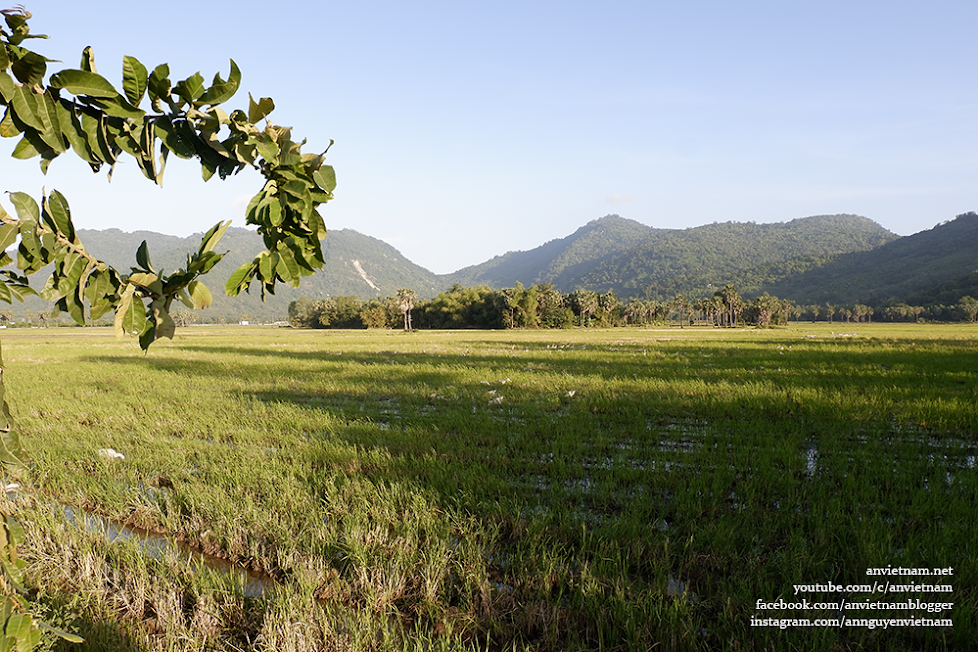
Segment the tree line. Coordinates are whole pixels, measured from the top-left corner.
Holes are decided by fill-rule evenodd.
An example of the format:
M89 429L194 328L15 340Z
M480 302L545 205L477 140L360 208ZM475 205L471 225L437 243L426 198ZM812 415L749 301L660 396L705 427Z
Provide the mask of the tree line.
M679 293L669 300L633 299L621 302L612 290L604 293L583 289L564 294L547 282L527 287L517 282L514 287L494 290L484 285L468 287L457 284L431 299L419 299L411 289L399 289L395 295L364 300L354 296L337 296L313 301L303 297L289 304L289 324L297 328L380 329L513 329L669 325L681 327L697 325L719 327L756 326L763 327L787 324L790 319L847 323L879 321L975 321L978 314L978 300L966 295L956 305L921 307L897 303L874 307L863 304L841 305L800 305L765 293L751 299L743 298L733 285L727 285L709 295L694 299Z
M362 300L354 296L330 297L318 300L301 298L289 305L289 322L293 327L320 328L491 329L536 328L609 327L674 323L680 327L703 322L723 327L747 323L764 325L787 322L790 304L767 295L745 302L731 285L708 300L691 301L681 294L669 301L635 299L622 303L612 291L602 293L581 288L565 295L548 282L526 287L518 282L514 287L494 290L484 285L465 287L458 284L434 298L419 300L410 289L399 290L395 296Z

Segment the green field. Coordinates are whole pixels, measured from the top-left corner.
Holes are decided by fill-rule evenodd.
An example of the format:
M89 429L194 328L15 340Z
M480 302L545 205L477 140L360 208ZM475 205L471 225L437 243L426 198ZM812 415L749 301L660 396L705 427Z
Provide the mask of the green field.
M978 637L975 561L978 556L978 326L801 324L778 330L715 329L377 332L207 327L187 328L143 354L134 342L116 341L108 328L7 330L2 337L10 403L33 461L7 507L25 527L22 549L36 606L51 623L80 632L86 644L53 643L56 649L153 650L922 650L967 649ZM77 516L80 510L173 538L268 576L261 597L244 590L240 576L208 568L173 547L153 552L136 537L117 537ZM756 627L760 619L931 618L938 624ZM951 593L834 592L825 587L873 583L947 585ZM850 602L848 609L761 610L756 602ZM942 577L867 576L867 568L954 569ZM942 612L866 607L866 601L954 603ZM126 455L123 461L98 455L106 447Z

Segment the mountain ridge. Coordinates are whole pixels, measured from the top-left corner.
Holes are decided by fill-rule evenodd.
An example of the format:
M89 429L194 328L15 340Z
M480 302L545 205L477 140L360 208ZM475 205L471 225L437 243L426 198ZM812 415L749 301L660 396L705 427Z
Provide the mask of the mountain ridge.
M256 231L234 227L228 229L219 249L231 251L204 281L213 291L216 303L199 318L233 321L247 318L272 321L286 316L289 303L303 296L313 300L330 296L354 295L363 300L394 295L399 288L412 288L420 299L431 298L457 284L462 286L485 285L493 289L549 283L565 294L582 287L600 292L614 291L622 300L634 297L668 299L680 292L692 297L709 295L716 288L731 283L746 297L766 292L798 302L848 302L913 294L978 269L974 243L978 241L978 215L969 212L930 230L909 236L898 236L868 218L847 214L813 216L772 223L718 222L682 229L655 228L615 214L593 219L570 234L525 251L511 251L449 274L436 274L408 260L393 246L352 229L332 229L323 243L326 269L304 280L299 289L281 285L265 304L256 294L229 298L222 295L223 284L238 266L254 257L264 247ZM78 231L91 252L124 272L134 263L134 250L145 240L156 268L175 269L185 265L187 251L196 250L202 233L183 238L144 230L129 232L114 229ZM44 283L44 274L34 277L38 286ZM35 299L32 307L47 305Z

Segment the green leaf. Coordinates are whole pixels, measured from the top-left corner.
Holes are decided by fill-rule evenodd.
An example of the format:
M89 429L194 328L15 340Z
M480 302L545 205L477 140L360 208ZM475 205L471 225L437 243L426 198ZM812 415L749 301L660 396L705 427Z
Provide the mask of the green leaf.
M50 196L43 199L43 211L42 215L46 224L54 231L62 236L72 243L76 243L77 239L72 221L68 204L63 195L56 190L53 190Z
M155 130L151 120L144 121L139 143L140 147L140 156L137 157L137 162L146 177L162 186L161 170L157 171L155 155Z
M178 156L187 159L192 158L196 152L191 143L194 142L186 137L185 133L188 129L181 130L172 123L170 117L164 116L154 120L154 126L157 136L167 148ZM185 120L180 123L186 125Z
M21 133L21 129L16 124L13 118L13 112L12 108L8 106L0 123L0 137L8 138L17 136Z
M251 261L243 264L231 275L226 283L225 291L228 296L236 296L243 290L247 290L250 283L254 276L256 269L255 261Z
M216 105L224 102L231 98L237 91L240 84L241 77L241 73L233 59L230 62L230 69L229 76L227 81L222 80L219 74L215 75L212 85L208 90L201 95L197 101L202 104Z
M175 332L175 324L168 312L162 299L153 302L152 307L154 318L154 330L153 339L164 338L172 339Z
M278 251L280 258L277 266L276 271L283 281L287 282L294 287L298 286L301 277L300 276L299 266L293 253L288 247L280 244Z
M17 51L17 57L11 61L11 69L15 77L27 87L32 87L41 85L46 72L46 65L47 59L39 54L20 48L13 48L12 46L11 51Z
M275 107L272 98L262 98L256 103L249 92L249 101L248 118L249 122L256 124L272 112Z
M177 292L177 297L187 308L192 309L197 309L194 303L184 288Z
M67 293L57 302L56 306L65 312L79 325L85 325L84 306L79 300L77 295L73 293Z
M196 308L201 309L206 308L212 305L213 299L211 291L200 281L192 281L187 288L191 298Z
M259 259L259 271L261 279L266 282L271 282L275 280L275 273L279 260L279 255L275 252L271 252L265 251L260 254Z
M328 165L325 165L313 173L313 178L318 186L327 193L332 193L336 186L336 180L334 168Z
M74 70L68 69L52 75L49 81L49 85L54 88L61 88L76 96L87 96L93 98L101 98L112 99L120 96L108 80L94 72L82 70Z
M105 115L95 117L83 112L81 123L93 155L102 161L111 165L115 163L117 159L116 155L110 144L105 122Z
M192 104L204 94L204 85L203 78L199 73L195 73L194 75L184 80L177 83L173 91L185 101Z
M146 313L142 300L134 295L136 289L135 285L129 284L123 293L115 314L114 326L115 332L118 337L126 335L141 335L146 328Z
M125 56L123 60L123 89L130 104L134 106L138 106L144 96L147 86L148 73L146 68L135 57Z
M231 224L231 220L224 222L220 222L213 227L203 236L198 253L203 254L210 251L212 252Z
M5 70L6 66L0 69L0 94L5 104L11 101L15 92L18 87ZM0 47L0 51L4 51L4 48Z
M69 290L76 294L82 276L86 269L88 262L84 257L78 254L73 253L66 256L62 269L63 278L60 284L65 290Z
M89 275L84 293L90 304L94 305L103 299L103 298L111 289L107 273L102 270L96 270ZM93 314L93 319L97 318Z
M155 68L149 76L147 84L147 89L155 111L161 112L163 108L160 100L165 100L169 101L171 90L171 84L168 78L169 74L169 68L167 64L161 64Z
M102 161L95 156L89 144L86 132L83 130L79 116L75 113L73 104L63 101L56 104L59 120L63 135L67 140L71 148L75 150L77 155L90 164L97 165Z
M280 152L278 144L269 138L264 136L256 141L256 148L258 152L267 163L274 165L278 165L278 157Z
M121 118L141 122L146 114L144 111L130 105L122 95L116 95L114 98L96 99L91 100L91 104L97 108L101 109L107 116Z
M152 266L148 250L148 243L144 240L137 249L136 258L137 265L142 269L151 272L155 272Z
M90 45L83 49L80 66L81 70L93 73L97 73L95 62L95 57L93 49Z
M157 296L163 294L163 287L162 282L156 274L152 274L137 272L130 275L129 279L129 283L136 286Z
M144 331L140 335L138 340L140 347L143 351L147 351L150 346L155 339L156 326L154 322L147 319Z
M25 86L17 87L16 92L9 105L14 110L14 115L19 121L25 125L40 131L44 128L43 122L40 117L40 109L38 106L38 96Z
M5 251L15 242L19 232L18 225L8 223L0 225L0 251Z
M20 220L27 223L30 228L35 228L40 219L40 211L36 202L28 195L22 192L10 193L10 200L14 205Z
M225 254L218 254L212 251L195 255L190 261L187 272L196 275L202 275L208 273L217 264L222 260Z
M40 155L40 153L26 134L19 142L12 153L12 157L21 160L27 160Z
M54 151L60 153L66 151L64 140L55 101L49 88L45 93L38 98L38 116L42 122L43 128L39 133L42 140Z

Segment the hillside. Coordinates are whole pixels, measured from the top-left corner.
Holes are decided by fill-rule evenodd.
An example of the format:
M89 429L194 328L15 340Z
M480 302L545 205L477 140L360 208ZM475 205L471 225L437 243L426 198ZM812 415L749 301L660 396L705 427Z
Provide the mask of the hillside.
M612 214L589 223L571 235L526 252L511 252L476 266L460 270L451 278L464 285L485 284L493 288L513 286L518 280L526 286L543 282L552 283L563 293L580 287L604 292L612 289L621 298L636 296L667 298L681 292L693 295L706 294L710 286L719 287L731 282L747 294L760 292L763 284L802 272L827 262L840 254L871 249L899 237L866 218L852 215L813 216L783 223L763 224L726 222L680 230L652 228Z
M528 286L543 282L554 283L563 275L573 274L572 270L584 267L590 268L609 257L622 253L636 246L650 236L656 229L616 215L609 215L590 222L567 237L550 241L534 249L527 251L509 252L478 265L461 269L449 276L453 282L468 286L483 284L493 288L512 287L518 282Z
M782 223L716 223L679 231L673 230L656 232L638 247L602 263L579 277L563 282L599 289L611 289L621 296L643 296L667 298L681 292L693 296L708 293L708 288L733 284L748 295L760 293L762 285L766 282L802 272L822 264L840 254L873 248L899 237L866 218L852 215L833 215L801 218Z
M613 214L591 221L567 237L552 240L532 250L512 252L448 275L436 275L408 260L389 244L349 229L331 231L324 242L326 270L304 280L299 289L282 286L263 304L257 294L228 299L221 290L229 274L263 248L256 232L238 228L229 229L220 248L232 250L205 282L214 290L215 304L199 316L202 321L277 320L285 318L289 303L303 296L313 299L329 296L355 295L363 299L393 295L399 287L413 288L421 299L430 298L457 283L467 287L482 284L494 289L551 282L564 294L581 287L601 292L614 291L620 298L643 297L667 299L680 292L694 298L731 283L747 298L765 292L800 303L861 303L937 294L949 296L974 285L973 274L978 267L978 215L970 212L931 230L900 238L869 219L852 215L813 216L780 223L715 223L687 229L656 229ZM173 269L184 265L186 252L197 248L200 235L182 238L143 231L129 233L112 229L104 231L81 230L79 234L92 252L122 270L128 270L139 243L146 239L156 268ZM39 312L50 308L35 298L23 308ZM46 278L38 274L33 280L39 287Z
M234 322L243 319L263 321L276 321L287 317L289 303L303 296L310 298L350 295L366 298L392 295L400 287L412 287L422 296L434 296L444 288L436 275L404 258L396 249L381 241L349 229L331 230L323 243L326 266L322 272L304 279L298 290L282 284L263 304L258 291L232 298L225 296L223 289L225 282L238 266L254 258L263 248L261 239L255 231L241 228L229 228L217 250L230 252L203 281L213 290L214 304L198 315L201 320ZM125 232L118 229L102 230L79 230L79 236L90 252L122 271L127 271L134 263L134 255L142 240L147 242L153 264L158 269L172 270L186 265L186 254L199 246L201 234L183 238L145 231ZM31 298L22 306L13 306L16 313L25 309L40 312L51 308L38 298ZM36 288L42 286L47 276L42 271L31 279Z
M775 295L789 297L799 303L841 303L887 301L893 299L901 300L909 295L920 294L958 277L969 275L978 269L978 214L971 212L922 232L895 240L872 250L846 254L818 268L765 285L765 289ZM956 301L961 295L950 300Z

